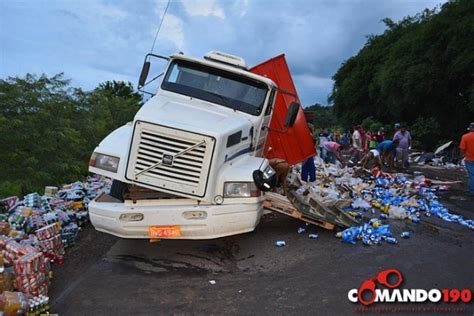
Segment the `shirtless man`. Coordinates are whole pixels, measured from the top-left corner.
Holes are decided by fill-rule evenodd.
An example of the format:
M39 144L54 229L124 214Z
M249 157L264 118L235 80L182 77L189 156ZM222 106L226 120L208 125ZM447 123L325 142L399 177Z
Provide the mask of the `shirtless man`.
M271 167L275 170L277 177L277 181L283 188L286 196L288 189L287 176L288 174L290 169L290 165L283 159L278 158L274 158L269 160L269 163Z

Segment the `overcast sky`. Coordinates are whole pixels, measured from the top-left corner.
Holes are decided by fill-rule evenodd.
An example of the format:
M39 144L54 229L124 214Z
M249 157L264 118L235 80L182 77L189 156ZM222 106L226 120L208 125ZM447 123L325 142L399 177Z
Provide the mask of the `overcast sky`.
M201 57L210 50L219 50L243 57L250 66L257 64L280 53L285 53L303 106L319 103L326 104L333 85L331 78L343 61L357 53L366 41L366 35L382 33L384 29L381 19L389 17L396 21L408 15L413 15L427 7L432 9L443 0L298 0L223 0L171 0L170 5L156 44L155 52L167 55L180 51L196 57ZM150 51L154 36L168 0L0 0L0 78L31 73L52 75L64 71L66 78L72 79L72 84L88 90L105 80L126 80L136 84L145 54Z

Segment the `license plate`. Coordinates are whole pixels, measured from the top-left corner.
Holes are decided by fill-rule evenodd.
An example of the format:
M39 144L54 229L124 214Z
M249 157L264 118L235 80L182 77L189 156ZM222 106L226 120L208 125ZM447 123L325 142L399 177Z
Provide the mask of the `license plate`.
M177 237L181 236L180 226L176 225L174 226L149 226L148 233L149 238L166 238Z

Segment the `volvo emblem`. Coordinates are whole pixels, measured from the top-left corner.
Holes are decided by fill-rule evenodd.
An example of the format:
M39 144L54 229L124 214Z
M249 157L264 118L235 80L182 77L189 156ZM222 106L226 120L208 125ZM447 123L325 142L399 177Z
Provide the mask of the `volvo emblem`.
M164 154L162 160L163 165L172 166L173 164L174 156L169 154Z

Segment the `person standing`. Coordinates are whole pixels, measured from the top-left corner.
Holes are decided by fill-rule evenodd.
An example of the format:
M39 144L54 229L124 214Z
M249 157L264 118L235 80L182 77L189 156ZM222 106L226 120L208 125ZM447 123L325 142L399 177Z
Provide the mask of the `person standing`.
M397 131L394 136L393 141L398 140L398 144L396 150L396 156L397 166L399 169L403 169L408 166L408 154L409 150L411 147L411 141L412 141L410 133L408 132L404 126L400 126L400 130Z
M395 123L394 126L394 134L400 130L401 124L399 123Z
M316 169L314 161L314 157L309 158L303 162L302 166L301 175L301 180L305 182L314 182L316 179Z
M366 151L367 141L367 137L365 129L361 126L359 126L358 130L360 134L361 140L361 147L363 151Z
M367 144L368 142L367 148L368 146L367 150L375 149L378 143L376 139L376 133L374 132L368 132L367 135Z
M361 134L359 130L360 126L355 126L354 129L352 136L352 141L351 160L353 160L358 161L360 157L362 150L362 138Z
M350 140L349 133L350 132L346 131L342 134L340 141L341 146L342 144L343 149L348 149L350 145Z
M316 179L316 167L314 161L314 156L312 156L305 160L302 165L301 174L301 180L305 182L314 182ZM308 124L308 126L310 133L313 138L313 142L314 140L314 128L313 126ZM325 137L319 137L321 138L319 139L323 138Z
M361 151L362 149L362 135L361 135L359 130L359 126L355 126L354 129L354 133L352 133L352 148L357 149L355 150Z
M471 195L474 195L474 122L471 122L468 128L468 132L462 136L461 141L459 147L465 155L464 161L466 170L468 175L468 179L469 191Z
M383 127L381 127L375 136L376 136L377 145L379 143L380 143L385 140L385 131Z

